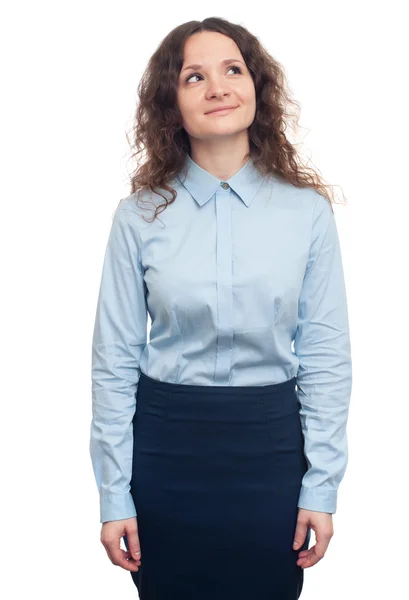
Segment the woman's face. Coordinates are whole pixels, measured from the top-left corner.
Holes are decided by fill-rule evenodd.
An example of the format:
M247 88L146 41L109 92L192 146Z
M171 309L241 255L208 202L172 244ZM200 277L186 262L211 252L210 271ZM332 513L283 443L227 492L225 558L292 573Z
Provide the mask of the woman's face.
M232 39L220 33L206 31L193 34L185 43L183 64L179 75L177 101L183 120L183 126L189 136L201 139L213 139L223 136L231 136L248 129L255 117L256 101L254 83L238 47ZM207 113L222 106L234 106L234 111ZM225 59L234 59L224 63Z

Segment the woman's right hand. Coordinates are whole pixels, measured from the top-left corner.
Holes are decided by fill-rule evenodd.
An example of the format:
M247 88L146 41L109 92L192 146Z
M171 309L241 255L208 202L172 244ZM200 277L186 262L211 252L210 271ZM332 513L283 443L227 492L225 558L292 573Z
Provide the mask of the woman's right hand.
M138 532L137 517L133 517L126 519L106 522L102 524L101 534L100 539L112 563L127 570L137 572L141 563L141 552ZM120 544L121 538L126 534L129 551L125 551L120 548Z

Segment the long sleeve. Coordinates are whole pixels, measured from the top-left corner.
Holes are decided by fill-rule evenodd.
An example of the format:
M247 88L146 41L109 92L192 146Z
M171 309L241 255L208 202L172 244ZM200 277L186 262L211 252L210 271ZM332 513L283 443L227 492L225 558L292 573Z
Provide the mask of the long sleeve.
M93 469L100 497L100 523L136 516L136 509L130 491L130 484L132 472L133 434L132 420L136 409L136 392L140 374L139 361L147 339L147 308L140 252L140 240L135 221L136 213L119 205L114 215L104 257L92 342L92 416L89 447Z
M335 218L328 200L319 195L313 211L310 251L298 305L298 320L294 343L295 353L300 360L296 380L302 428L304 436L304 450L308 465L308 470L303 477L298 504L299 508L331 513L336 513L338 487L345 473L348 460L347 423L352 385L352 367L347 302L340 246Z

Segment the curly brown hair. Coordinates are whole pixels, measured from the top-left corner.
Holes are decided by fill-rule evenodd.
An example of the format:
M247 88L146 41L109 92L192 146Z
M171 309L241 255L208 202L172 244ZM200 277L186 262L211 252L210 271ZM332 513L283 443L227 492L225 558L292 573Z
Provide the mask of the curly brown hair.
M212 17L199 21L189 21L178 26L168 33L151 57L138 86L139 101L134 115L131 132L132 142L127 132L126 136L131 148L131 160L145 150L146 160L131 173L131 195L148 189L164 198L165 202L156 207L153 219L176 199L177 191L168 185L185 164L186 156L190 151L189 137L182 125L182 117L177 104L177 89L180 72L183 64L185 43L190 36L201 31L219 32L229 37L237 44L253 80L256 94L256 111L254 120L248 130L250 152L245 156L251 158L258 169L265 175L272 173L297 187L313 187L330 202L331 206L335 201L332 186L324 183L315 170L304 165L294 145L289 142L285 134L287 127L297 130L300 111L300 104L291 98L283 66L266 51L257 38L244 27L222 18ZM161 193L161 189L169 192L171 196L169 200ZM293 106L295 113L290 113Z

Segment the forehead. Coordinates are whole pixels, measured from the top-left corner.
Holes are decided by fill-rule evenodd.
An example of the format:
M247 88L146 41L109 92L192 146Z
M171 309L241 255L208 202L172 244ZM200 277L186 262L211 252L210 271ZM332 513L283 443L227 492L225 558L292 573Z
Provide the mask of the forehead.
M216 62L220 62L228 57L242 59L240 51L233 39L217 32L206 32L195 33L187 39L185 43L183 57L185 66L189 62L204 65Z

